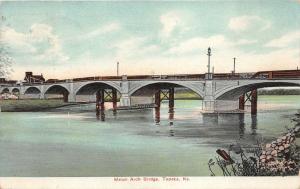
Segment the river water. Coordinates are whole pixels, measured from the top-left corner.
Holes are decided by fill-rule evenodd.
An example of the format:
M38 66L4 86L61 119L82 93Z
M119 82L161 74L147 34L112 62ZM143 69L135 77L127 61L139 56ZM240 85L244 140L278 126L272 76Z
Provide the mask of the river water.
M221 114L217 116L206 116L201 114L202 100L176 100L174 114L168 114L168 102L162 102L159 119L154 109L129 111L119 111L115 114L111 111L106 111L104 121L97 119L94 112L82 110L89 109L94 109L94 105L79 108L73 107L72 110L64 109L54 112L22 113L0 113L0 176L138 176L210 176L207 164L208 160L216 156L216 148L227 148L230 144L238 142L245 145L255 144L257 140L268 142L286 131L286 127L293 126L291 119L300 107L300 96L258 96L258 116L252 116L248 113L244 114Z

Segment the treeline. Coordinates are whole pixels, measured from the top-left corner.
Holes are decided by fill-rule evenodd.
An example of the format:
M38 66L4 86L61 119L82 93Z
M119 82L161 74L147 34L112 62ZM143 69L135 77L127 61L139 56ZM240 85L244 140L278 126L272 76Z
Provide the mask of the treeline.
M258 94L261 95L300 95L300 89L278 89L266 90L260 89L262 90L258 90Z

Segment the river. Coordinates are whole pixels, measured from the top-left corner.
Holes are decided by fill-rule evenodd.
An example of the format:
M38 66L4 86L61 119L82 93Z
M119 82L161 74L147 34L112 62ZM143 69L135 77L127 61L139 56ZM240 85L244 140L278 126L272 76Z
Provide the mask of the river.
M285 127L293 126L291 119L300 107L300 97L292 96L258 96L258 113L256 117L248 113L244 115L232 114L224 114L217 117L209 117L201 115L202 101L198 100L176 100L174 114L170 116L167 102L162 102L159 120L154 110L118 111L116 115L111 111L105 111L105 121L97 119L94 112L82 111L84 109L93 109L93 105L86 107L67 109L62 109L55 112L13 113L0 113L0 176L135 176L139 175L146 176L210 176L207 164L208 160L216 156L216 148L227 148L230 144L238 142L247 145L255 144L257 140L267 142L285 132Z

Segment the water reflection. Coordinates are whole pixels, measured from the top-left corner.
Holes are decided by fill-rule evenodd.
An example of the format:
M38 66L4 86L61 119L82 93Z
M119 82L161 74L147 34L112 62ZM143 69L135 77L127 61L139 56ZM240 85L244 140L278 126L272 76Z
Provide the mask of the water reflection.
M218 119L219 115L216 113L204 113L202 114L203 116L203 124L206 125L211 126L209 125L213 126L218 125Z
M169 113L168 111L169 115L169 126L173 126L174 124L174 108L169 108Z
M156 107L154 108L155 110L155 123L158 127L160 124L160 107Z
M105 108L100 108L102 109L96 109L96 116L97 120L105 121Z
M113 116L115 117L117 114L117 110L115 109L113 109Z
M175 131L172 129L170 129L169 132L169 136L171 137L175 136Z
M254 135L258 134L256 133L257 129L257 115L251 114L251 129L252 133L250 134Z
M160 107L155 107L154 110L154 120L156 125L159 126L161 121L161 114ZM169 108L168 112L168 116L169 126L174 126L174 112L175 114L174 108Z
M240 139L243 139L244 138L245 130L245 116L243 112L242 114L238 114L239 120L239 125L238 123L239 127L239 133Z

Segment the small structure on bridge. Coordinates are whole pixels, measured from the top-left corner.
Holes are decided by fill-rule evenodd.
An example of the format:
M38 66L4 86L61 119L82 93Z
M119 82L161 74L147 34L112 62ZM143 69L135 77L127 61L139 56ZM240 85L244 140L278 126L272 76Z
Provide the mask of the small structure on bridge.
M45 82L45 79L42 74L40 75L33 75L33 72L25 72L25 77L24 79L26 83L41 83Z

